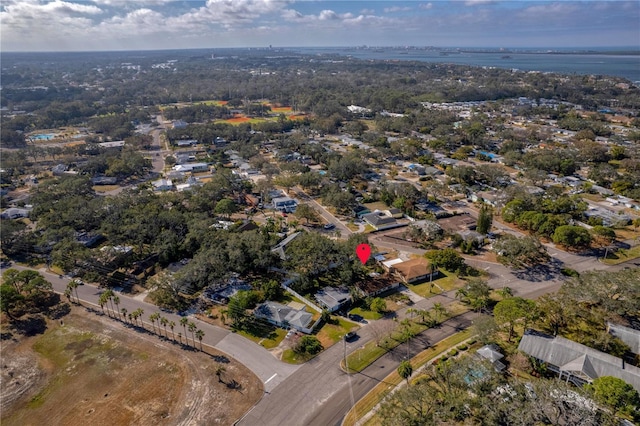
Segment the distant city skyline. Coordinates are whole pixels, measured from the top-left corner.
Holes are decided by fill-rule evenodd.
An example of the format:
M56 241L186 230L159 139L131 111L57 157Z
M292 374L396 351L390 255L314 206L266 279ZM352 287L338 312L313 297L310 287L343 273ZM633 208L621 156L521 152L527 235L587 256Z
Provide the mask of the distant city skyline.
M354 1L236 0L180 1L166 0L2 0L0 7L0 46L3 51L80 51L251 47L380 46L501 47L578 48L620 46L640 47L640 1L499 1L487 0L433 1Z

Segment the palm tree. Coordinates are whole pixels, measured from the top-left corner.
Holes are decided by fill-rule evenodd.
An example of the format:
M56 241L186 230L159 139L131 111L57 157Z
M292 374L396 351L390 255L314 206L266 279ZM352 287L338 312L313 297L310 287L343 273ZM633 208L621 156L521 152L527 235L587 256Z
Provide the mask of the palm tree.
M134 313L136 320L136 326L137 324L137 319L142 317L144 310L140 308L138 308ZM142 319L141 320L140 325L144 330L144 324Z
M129 323L133 323L133 313L129 313L128 315Z
M180 332L179 331L178 335L180 343L181 345L182 343L182 333Z
M159 318L159 314L158 313L154 313L150 315L149 318L151 320L153 328L154 333L156 333L155 324L156 320L160 319Z
M506 286L501 289L497 291L503 298L513 297L513 291L510 287Z
M77 283L73 281L72 281L68 283L65 292L65 296L67 296L69 300L73 302L72 298L73 290L76 289L77 289ZM78 301L79 304L79 300L76 295L76 298Z
M168 319L164 317L160 317L159 322L163 325L165 333L165 338L167 338L167 330L166 328L169 321Z
M114 294L112 298L114 303L116 307L116 312L118 312L118 316L120 320L121 319L120 314L119 306L120 300L119 296L116 294Z
M197 330L197 326L193 322L189 322L188 327L189 330L192 334L192 338L194 349L195 347L195 331Z
M175 342L174 326L175 328L176 323L174 321L170 321L169 324L170 328L172 332L173 339Z
M123 307L121 310L121 312L125 322L127 321L127 309Z
M200 345L200 349L202 352L202 341L205 334L202 330L198 329L195 333L196 337L199 339Z
M407 381L407 385L409 385L409 378L412 374L413 372L413 368L410 362L406 360L402 361L398 367L397 371L400 376Z
M187 334L186 329L186 327L188 323L188 318L186 317L182 317L180 320L180 324L182 325L184 329L184 334L186 339Z
M222 374L226 371L226 368L224 366L220 365L216 367L215 373L218 378L219 383L220 382L223 382L221 378Z
M115 316L113 304L113 298L115 295L115 293L110 289L105 292L107 295L106 297L109 302L111 306L111 310L114 315Z
M446 308L441 304L443 303L435 303L433 307L433 309L436 314L436 318L439 322L441 320L443 316L445 316L447 312Z
M102 311L104 315L104 305L106 304L106 300L104 296L105 294L106 293L102 293L99 298L98 301L99 304L102 310ZM107 306L107 310L108 312L108 308Z

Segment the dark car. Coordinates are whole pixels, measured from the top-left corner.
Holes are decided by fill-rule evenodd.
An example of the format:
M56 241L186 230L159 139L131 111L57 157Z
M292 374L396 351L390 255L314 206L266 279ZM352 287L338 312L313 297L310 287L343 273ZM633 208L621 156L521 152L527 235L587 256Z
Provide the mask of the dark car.
M347 333L346 333L344 337L345 340L348 341L354 340L357 336L358 336L356 332L351 331Z
M335 225L332 223L328 223L330 224L325 224L323 228L326 230L331 230L335 228Z

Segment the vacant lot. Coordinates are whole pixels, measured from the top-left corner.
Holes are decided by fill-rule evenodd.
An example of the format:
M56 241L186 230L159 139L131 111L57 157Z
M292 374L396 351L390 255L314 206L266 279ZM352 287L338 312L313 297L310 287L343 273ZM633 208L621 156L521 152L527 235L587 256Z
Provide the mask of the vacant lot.
M1 350L1 425L169 425L232 424L262 397L263 389L259 380L243 366L219 353L211 355L182 349L177 345L146 333L138 332L110 319L75 308L71 314L63 318L64 324L49 322L49 329L42 335L3 342Z

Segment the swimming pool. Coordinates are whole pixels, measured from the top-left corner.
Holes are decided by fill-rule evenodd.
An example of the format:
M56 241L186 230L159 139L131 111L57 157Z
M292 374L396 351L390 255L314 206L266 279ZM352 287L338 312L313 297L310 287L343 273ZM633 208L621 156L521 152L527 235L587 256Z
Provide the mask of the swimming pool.
M52 133L47 133L45 134L37 134L30 136L31 139L38 140L49 140L53 139L59 135Z

